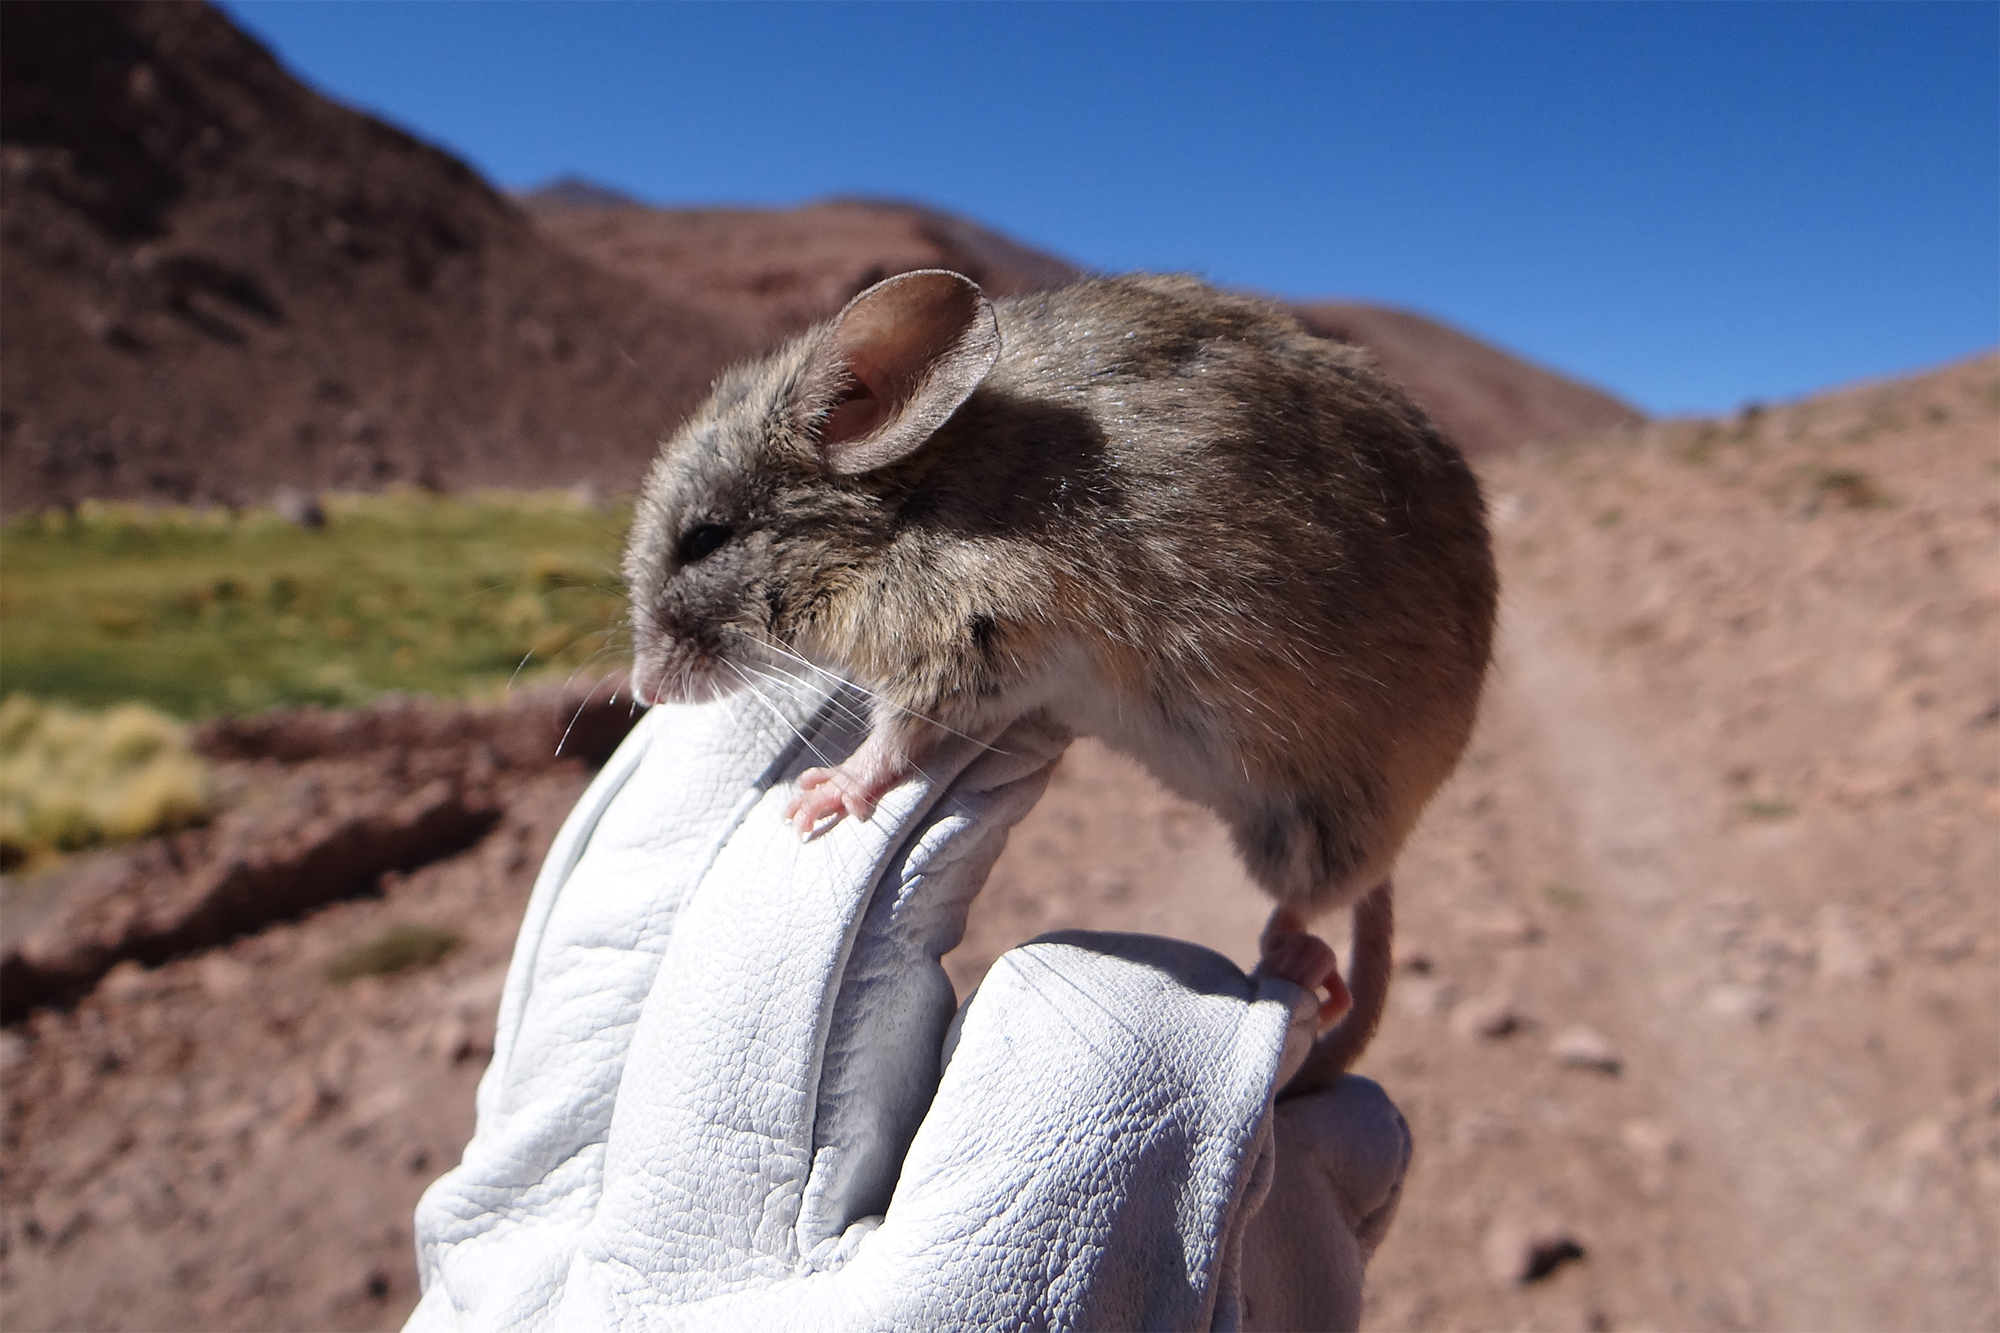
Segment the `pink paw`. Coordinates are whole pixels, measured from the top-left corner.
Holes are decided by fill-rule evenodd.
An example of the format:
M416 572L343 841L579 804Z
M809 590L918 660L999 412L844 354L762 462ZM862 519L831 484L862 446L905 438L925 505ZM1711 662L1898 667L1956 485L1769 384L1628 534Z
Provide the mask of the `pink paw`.
M1314 993L1324 990L1328 996L1319 1005L1319 1023L1323 1028L1343 1017L1352 1006L1351 995L1339 971L1338 960L1330 946L1316 936L1299 931L1270 931L1261 940L1261 957L1255 973L1288 981Z
M784 808L783 816L805 838L811 838L829 830L845 816L865 820L872 817L876 801L839 769L818 767L805 771L798 779L798 790Z

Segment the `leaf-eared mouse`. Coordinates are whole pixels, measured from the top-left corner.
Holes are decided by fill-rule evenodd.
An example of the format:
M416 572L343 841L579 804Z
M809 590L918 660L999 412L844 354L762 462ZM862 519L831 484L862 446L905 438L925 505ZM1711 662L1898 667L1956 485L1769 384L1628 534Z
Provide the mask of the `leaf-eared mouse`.
M662 449L639 498L627 556L640 698L707 699L777 673L827 670L872 692L871 734L842 765L806 772L787 814L805 833L848 814L862 818L949 732L976 736L1037 709L1138 759L1169 787L1217 811L1252 875L1280 904L1265 935L1263 971L1329 990L1328 1017L1348 1002L1331 950L1303 931L1307 915L1356 906L1352 1012L1319 1043L1291 1092L1335 1081L1371 1039L1388 988L1392 918L1388 872L1413 824L1466 745L1489 659L1497 586L1479 486L1462 456L1356 349L1310 336L1276 307L1179 277L1125 276L989 302L969 278L937 269L888 278L764 360L734 368Z

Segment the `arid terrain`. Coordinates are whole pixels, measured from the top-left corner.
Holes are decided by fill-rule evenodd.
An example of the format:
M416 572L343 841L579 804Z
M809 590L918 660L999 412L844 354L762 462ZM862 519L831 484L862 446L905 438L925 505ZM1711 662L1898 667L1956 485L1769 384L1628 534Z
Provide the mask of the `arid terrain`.
M1505 583L1502 645L1473 750L1432 807L1399 870L1399 976L1388 1023L1360 1070L1384 1083L1412 1122L1418 1154L1397 1225L1370 1272L1370 1328L1992 1329L2000 1326L2000 356L1722 421L1666 422L1484 463ZM1260 911L1213 820L1156 792L1124 760L1079 748L994 872L960 956L962 984L1013 939L1066 924L1142 929L1206 939L1247 964ZM1579 1256L1523 1282L1573 1246Z
M1432 806L1399 871L1399 973L1384 1031L1363 1064L1409 1116L1418 1150L1399 1219L1369 1273L1368 1328L2000 1329L2000 354L1711 420L1647 421L1617 400L1417 315L1358 304L1296 305L1314 330L1365 345L1472 453L1487 488L1504 581L1501 647L1472 751ZM835 199L787 211L650 209L577 185L509 200L444 153L307 91L219 13L198 4L0 5L0 505L10 514L97 496L240 504L277 490L554 485L620 490L719 367L826 314L881 275L947 264L1003 294L1065 281L1073 265L919 205ZM195 732L221 793L208 824L0 882L0 1325L10 1329L393 1329L416 1301L411 1208L466 1142L504 968L543 848L632 715L611 680L588 696L539 687L480 705L392 696L360 709L220 717ZM962 994L1013 943L1066 925L1157 932L1201 940L1246 963L1264 913L1213 818L1086 740L1012 839L948 965Z
M1419 1151L1399 1221L1370 1272L1370 1328L1982 1329L2000 1325L2000 718L2000 356L1725 420L1661 423L1485 462L1506 583L1503 647L1474 749L1432 808L1401 869L1400 973L1384 1033L1363 1064L1409 1115ZM364 893L151 966L116 961L72 1008L40 1010L5 1032L4 1311L9 1328L393 1328L415 1299L409 1210L464 1141L510 940L541 849L586 776L579 761L535 759L568 706L537 697L512 721L407 703L214 726L204 737L243 803L208 832L72 865L68 915L45 906L29 940L109 937L89 894L120 894L114 864L155 857L153 882L207 885L202 856L262 864L310 845L350 806L387 828L441 782L492 822L354 886ZM1173 933L1247 959L1262 912L1211 817L1164 794L1140 770L1086 742L1078 745L994 872L951 969L963 990L1011 943L1068 924ZM334 985L328 964L392 924L447 926L464 942L432 967ZM598 755L623 714L599 708Z

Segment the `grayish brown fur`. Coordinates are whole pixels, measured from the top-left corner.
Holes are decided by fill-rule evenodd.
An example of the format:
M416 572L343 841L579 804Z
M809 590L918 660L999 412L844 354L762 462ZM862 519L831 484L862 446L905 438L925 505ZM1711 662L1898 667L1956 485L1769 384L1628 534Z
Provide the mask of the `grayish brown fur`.
M940 727L974 735L1033 707L1137 757L1168 785L1219 812L1254 878L1280 901L1312 914L1349 906L1384 879L1419 813L1467 744L1488 662L1497 588L1478 484L1460 453L1357 349L1311 337L1280 309L1181 277L1127 276L986 304L972 288L965 343L939 352L933 337L884 403L922 402L944 424L847 472L833 426L868 369L842 351L840 320L813 329L764 360L733 369L664 448L641 494L627 556L641 688L661 697L700 697L736 687L725 661L768 671L794 652L881 693L873 725L892 751L917 761ZM684 559L687 534L704 525L728 529L728 540L704 559ZM941 274L904 288L959 321ZM998 349L968 362L983 319L998 327Z

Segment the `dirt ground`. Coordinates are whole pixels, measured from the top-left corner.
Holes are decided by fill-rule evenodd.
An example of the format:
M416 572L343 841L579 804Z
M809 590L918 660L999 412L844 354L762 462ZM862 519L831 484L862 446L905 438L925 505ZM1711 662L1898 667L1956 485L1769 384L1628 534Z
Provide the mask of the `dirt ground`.
M1918 377L1712 422L1660 422L1578 444L1483 460L1506 586L1501 650L1479 735L1401 863L1399 975L1388 1021L1364 1064L1409 1116L1418 1151L1399 1219L1369 1273L1368 1328L2000 1329L2000 356ZM8 1119L0 1157L0 1315L8 1328L394 1328L416 1299L409 1212L425 1184L458 1156L512 934L541 850L586 777L574 763L510 776L499 822L471 849L380 879L377 892L150 969L123 962L71 1010L39 1012L0 1036ZM963 989L1010 943L1061 925L1184 934L1246 960L1262 912L1211 817L1166 795L1126 761L1080 742L996 869L951 969ZM392 923L448 924L465 942L435 967L334 986L327 964Z

